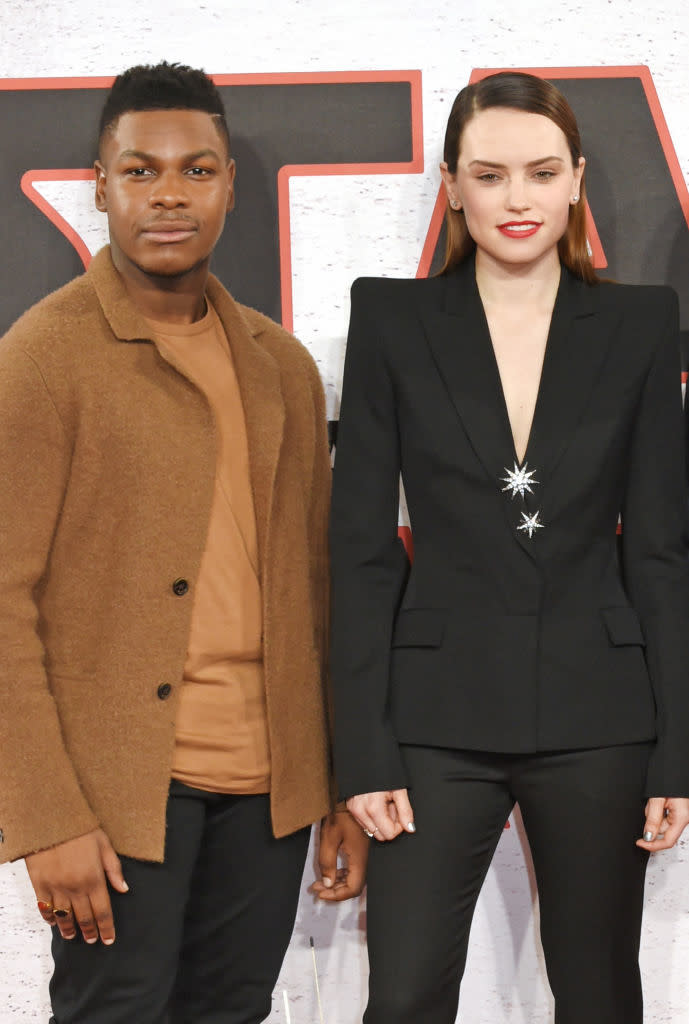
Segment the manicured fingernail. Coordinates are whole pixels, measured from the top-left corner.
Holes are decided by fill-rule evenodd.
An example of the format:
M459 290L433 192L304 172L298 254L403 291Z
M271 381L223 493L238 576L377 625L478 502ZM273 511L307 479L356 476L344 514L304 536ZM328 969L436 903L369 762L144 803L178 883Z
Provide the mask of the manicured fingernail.
M409 822L406 827L408 832L412 833L416 832L416 827L414 823L415 822Z
M327 876L323 876L322 881L323 885L328 888L331 888L333 884L332 880L328 877Z
M113 938L109 938L107 939L103 939L103 944L107 946L114 944L115 939Z
M653 841L654 835L654 833L650 831L646 831L645 833L644 831L643 839L648 842L649 842Z
M124 892L128 892L129 891L129 887L127 883L123 880L122 884L122 888Z
M94 944L98 941L97 937L90 937L85 939L86 943L89 944Z

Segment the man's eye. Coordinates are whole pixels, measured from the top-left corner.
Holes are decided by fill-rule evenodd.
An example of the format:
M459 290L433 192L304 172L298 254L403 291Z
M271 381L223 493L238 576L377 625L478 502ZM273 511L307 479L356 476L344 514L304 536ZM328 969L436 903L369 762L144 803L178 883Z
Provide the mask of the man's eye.
M188 173L194 176L204 176L208 175L212 173L208 168L199 167L195 166L195 167L190 168Z

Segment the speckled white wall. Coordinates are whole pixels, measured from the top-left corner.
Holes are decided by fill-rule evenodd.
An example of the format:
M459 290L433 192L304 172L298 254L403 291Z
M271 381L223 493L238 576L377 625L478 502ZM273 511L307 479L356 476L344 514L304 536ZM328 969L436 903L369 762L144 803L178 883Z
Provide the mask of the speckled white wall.
M472 0L346 0L216 0L212 3L125 0L100 8L83 0L4 0L0 40L0 72L6 77L109 75L139 61L178 60L218 73L420 69L422 73L425 171L409 176L293 178L290 189L295 333L314 351L327 386L330 412L336 412L351 280L362 273L414 275L438 187L437 167L448 104L475 67L525 66L649 65L685 179L689 178L689 12L679 0L563 0L479 3ZM461 1018L467 1024L548 1024L552 1013L537 935L537 912L525 838L518 818L504 834L481 898L472 935L472 950L462 993ZM312 1024L319 1020L308 937L314 936L325 1021L329 1024L353 1024L361 1018L366 986L364 899L337 910L315 904L305 891L292 942L275 995L272 1023ZM650 867L643 958L648 1024L689 1024L689 846L658 856ZM48 936L35 911L22 864L0 868L0 1024L47 1020ZM74 224L92 218L83 195L53 197ZM93 221L79 231L93 249L103 228Z

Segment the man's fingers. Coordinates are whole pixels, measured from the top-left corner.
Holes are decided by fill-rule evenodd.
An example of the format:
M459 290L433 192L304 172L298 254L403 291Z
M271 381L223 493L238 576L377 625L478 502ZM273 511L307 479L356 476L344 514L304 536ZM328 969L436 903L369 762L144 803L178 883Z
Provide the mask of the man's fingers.
M53 893L52 899L54 922L57 926L62 937L67 940L73 939L77 935L72 899L67 893L58 891Z
M339 899L346 899L352 896L356 896L360 894L364 887L366 878L367 856L368 851L366 849L366 856L356 856L353 852L348 854L348 864L346 873L344 877L342 886L336 885L335 890ZM346 895L339 895L344 891Z
M54 910L52 902L47 899L37 899L37 907L43 919L48 925L53 926L56 924L56 919L54 915Z
M322 883L328 888L332 888L335 884L337 877L337 861L340 837L338 832L334 829L325 827L326 823L325 818L320 830L319 853L319 867Z
M115 928L111 903L107 887L104 885L91 894L90 904L91 903L92 918L95 924L97 935L105 945L112 945L115 940Z
M107 945L113 944L115 937L115 930L107 888L103 884L89 894L83 893L74 896L72 907L72 926L79 929L85 941L89 944L95 944L100 938ZM71 937L63 932L61 927L61 932L65 938Z
M103 869L110 883L115 890L122 893L128 892L129 888L124 878L120 860L106 836L103 833L99 838L99 844Z
M320 899L326 902L341 902L360 895L361 889L349 883L349 881L345 881L343 884L339 885L332 889L321 890L317 892Z
M326 889L323 884L316 883L312 886L312 890L321 900L329 902L340 902L360 895L364 888L366 871L366 859L359 859L348 856L348 869L339 869L335 886Z

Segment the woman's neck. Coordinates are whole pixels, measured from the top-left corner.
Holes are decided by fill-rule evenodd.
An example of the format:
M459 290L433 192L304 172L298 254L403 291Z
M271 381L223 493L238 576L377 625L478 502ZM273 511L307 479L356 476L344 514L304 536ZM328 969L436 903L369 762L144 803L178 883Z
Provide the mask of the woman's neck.
M532 264L507 264L496 261L482 250L478 249L476 253L476 279L479 292L484 307L503 307L507 305L512 308L535 309L551 311L554 304L560 280L561 268L557 251Z

